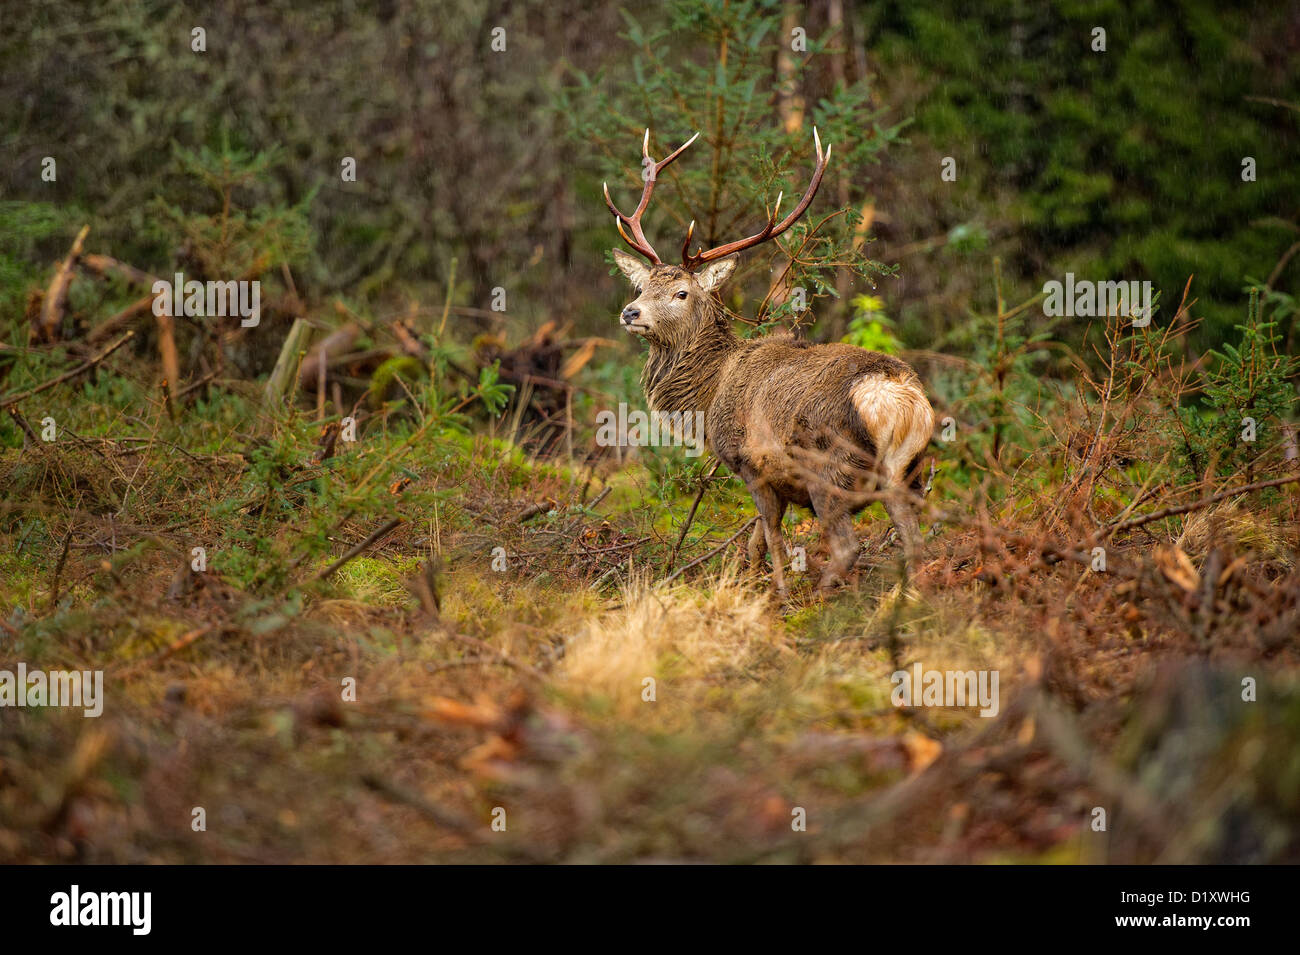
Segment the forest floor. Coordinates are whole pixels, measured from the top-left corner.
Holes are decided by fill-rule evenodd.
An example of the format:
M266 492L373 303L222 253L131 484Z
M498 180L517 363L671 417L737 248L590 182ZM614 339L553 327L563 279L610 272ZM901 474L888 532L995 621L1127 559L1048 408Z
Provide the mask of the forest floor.
M595 469L534 460L500 442L398 419L373 421L361 441L323 450L319 422L232 416L232 397L197 403L183 423L124 417L105 377L68 402L62 436L0 457L6 499L0 535L0 666L104 672L104 713L94 720L71 708L0 708L0 860L31 862L979 862L1233 861L1296 858L1300 705L1296 677L1296 498L1251 512L1242 498L1140 528L1111 545L1105 574L1016 540L1033 529L933 523L924 558L907 579L878 505L857 521L864 546L854 584L827 599L813 593L820 535L806 514L789 518L787 536L809 556L784 603L739 563L740 541L691 567L744 527L752 508L735 480L714 478L677 549L696 488L651 487L639 461ZM894 673L922 669L997 674L996 707L893 705ZM1242 701L1244 677L1268 705Z

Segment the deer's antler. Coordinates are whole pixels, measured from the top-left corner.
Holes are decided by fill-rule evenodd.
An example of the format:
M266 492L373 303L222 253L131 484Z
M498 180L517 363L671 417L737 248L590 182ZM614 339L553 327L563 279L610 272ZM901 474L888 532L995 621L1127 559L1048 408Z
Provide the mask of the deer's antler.
M758 245L780 235L796 222L808 208L820 185L831 155L831 147L827 146L824 155L817 130L814 126L814 140L817 159L810 185L794 210L778 223L777 218L783 194L779 194L764 228L754 235L710 249L697 251L694 255L688 251L693 237L695 222L691 221L682 249L683 266L688 270L693 270L706 263Z
M606 181L604 185L604 198L609 209L613 212L620 235L634 251L646 258L652 264L661 264L661 260L645 236L641 224L641 218L648 205L660 172L681 155L699 136L698 132L667 157L653 166L643 161L643 193L634 213L630 216L623 215L612 202ZM648 145L650 132L647 127L643 142L643 160L650 160ZM631 231L631 236L625 228L625 224Z

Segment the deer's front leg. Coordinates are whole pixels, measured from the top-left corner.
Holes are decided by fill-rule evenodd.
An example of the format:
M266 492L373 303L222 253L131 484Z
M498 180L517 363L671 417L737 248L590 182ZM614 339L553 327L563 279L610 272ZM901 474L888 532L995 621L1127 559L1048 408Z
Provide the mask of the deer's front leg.
M752 572L761 570L763 558L766 552L766 533L763 523L760 519L755 525L749 539L747 550L748 567Z
M751 571L758 572L763 569L763 559L767 551L767 538L766 523L760 518L751 533L747 548L747 554L748 566ZM783 517L787 504L783 501L778 501L779 510L777 521L778 527Z
M757 529L761 529L772 558L772 583L777 593L783 596L787 593L784 576L784 567L786 556L780 525L785 509L785 502L769 487L754 475L744 475L744 479L754 501L759 515L759 524ZM754 539L751 535L751 556L753 552Z

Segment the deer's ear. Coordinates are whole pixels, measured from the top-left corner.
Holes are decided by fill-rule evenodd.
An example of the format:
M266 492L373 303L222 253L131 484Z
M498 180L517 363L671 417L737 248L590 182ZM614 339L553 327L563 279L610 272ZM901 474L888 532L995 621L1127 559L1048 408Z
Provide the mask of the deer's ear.
M649 267L639 259L619 249L613 249L612 253L617 266L628 279L634 287L643 287L650 271Z
M733 255L718 260L709 264L699 271L697 275L697 281L706 292L712 292L719 288L730 276L734 270L737 263L737 258Z

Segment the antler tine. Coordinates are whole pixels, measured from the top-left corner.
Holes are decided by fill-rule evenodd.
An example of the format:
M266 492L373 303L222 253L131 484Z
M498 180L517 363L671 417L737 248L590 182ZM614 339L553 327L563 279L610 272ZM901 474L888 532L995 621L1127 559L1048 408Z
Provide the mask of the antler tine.
M777 218L784 192L779 194L764 228L755 235L691 255L688 251L690 235L683 247L683 264L685 268L692 269L709 262L755 246L781 235L801 217L808 207L818 190L830 159L831 147L827 146L824 153L818 132L814 126L814 139L816 154L816 162L811 182L803 196L793 211L778 223Z
M692 241L695 228L695 220L692 219L688 227L687 233L682 245L682 254L683 262L689 261L690 257L689 252L689 248Z
M612 202L607 182L603 184L604 196L607 206L614 214L617 228L624 241L636 252L646 258L653 264L659 264L660 260L657 254L645 239L638 222L639 217L628 217L623 215ZM637 239L629 235L624 227L625 222L632 226Z
M629 216L623 215L611 200L607 183L604 184L604 196L607 206L616 218L616 225L623 239L635 251L653 264L661 264L661 260L645 236L641 224L641 218L648 205L660 172L679 157L700 136L698 132L664 159L653 165L645 179L642 196L633 214ZM650 160L649 147L650 131L647 127L643 140L643 160ZM631 236L625 228L625 224L631 231Z

